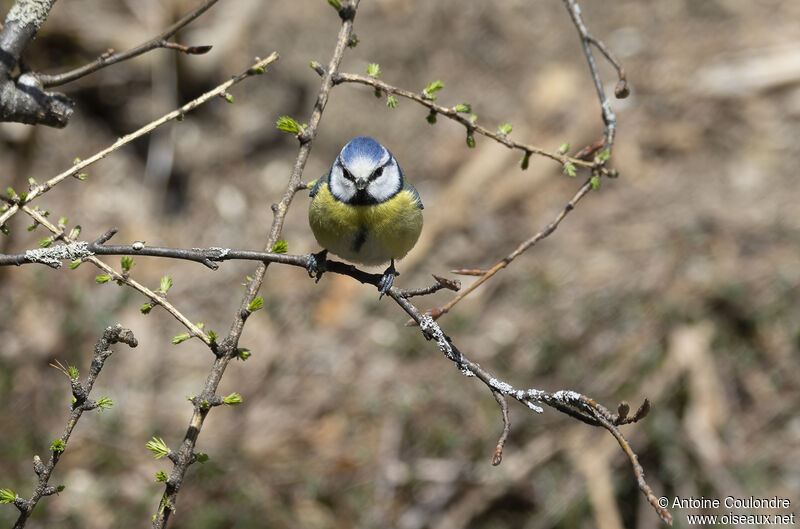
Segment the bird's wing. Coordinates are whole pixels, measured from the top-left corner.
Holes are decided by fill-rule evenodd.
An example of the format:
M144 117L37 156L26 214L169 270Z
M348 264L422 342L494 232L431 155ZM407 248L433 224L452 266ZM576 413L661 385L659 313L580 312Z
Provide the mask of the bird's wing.
M329 179L330 169L325 175L316 180L310 192L309 196L314 197L317 193L320 187L324 183L328 184Z
M407 191L412 194L415 199L419 209L424 209L423 203L419 194L415 187L403 176L403 183L404 181L403 190Z

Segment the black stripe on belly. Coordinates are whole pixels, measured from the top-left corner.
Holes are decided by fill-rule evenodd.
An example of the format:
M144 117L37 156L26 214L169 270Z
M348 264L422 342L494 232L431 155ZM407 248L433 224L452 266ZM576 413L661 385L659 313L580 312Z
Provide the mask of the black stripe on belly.
M358 253L366 241L367 235L368 233L367 228L362 226L357 233L353 243L353 247L352 248L354 252Z

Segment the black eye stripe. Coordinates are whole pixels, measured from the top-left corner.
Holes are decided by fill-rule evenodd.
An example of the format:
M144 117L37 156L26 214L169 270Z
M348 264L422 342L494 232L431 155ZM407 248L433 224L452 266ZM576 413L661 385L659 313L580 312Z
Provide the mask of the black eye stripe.
M388 161L381 166L374 170L372 174L369 177L369 181L373 181L379 177L383 175L383 169L388 166L391 162L391 157Z

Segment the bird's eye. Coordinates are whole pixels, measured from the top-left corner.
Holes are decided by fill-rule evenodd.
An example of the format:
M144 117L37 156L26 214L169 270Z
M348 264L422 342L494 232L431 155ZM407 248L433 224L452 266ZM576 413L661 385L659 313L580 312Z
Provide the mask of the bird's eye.
M342 168L343 177L348 180L352 181L355 179L354 178L347 168L343 167Z
M379 167L372 173L369 179L371 181L375 180L376 179L382 175L383 171L383 167Z

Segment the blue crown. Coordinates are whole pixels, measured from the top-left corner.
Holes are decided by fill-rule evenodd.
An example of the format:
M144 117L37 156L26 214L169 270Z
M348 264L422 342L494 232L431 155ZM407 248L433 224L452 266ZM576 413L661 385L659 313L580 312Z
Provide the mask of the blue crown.
M341 157L343 161L348 161L362 157L378 161L382 158L384 151L384 147L378 142L372 138L363 136L352 139L342 150Z

